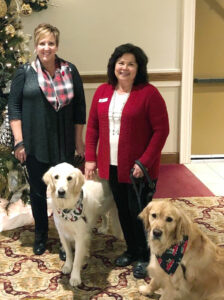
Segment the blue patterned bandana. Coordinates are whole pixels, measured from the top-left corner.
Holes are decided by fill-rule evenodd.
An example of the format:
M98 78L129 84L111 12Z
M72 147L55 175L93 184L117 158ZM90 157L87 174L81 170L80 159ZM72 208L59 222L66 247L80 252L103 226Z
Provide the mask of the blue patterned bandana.
M178 244L176 244L172 246L168 249L160 256L156 256L161 268L167 273L167 274L172 275L174 274L181 261L186 250L186 249L188 242L188 236L184 236L183 240Z

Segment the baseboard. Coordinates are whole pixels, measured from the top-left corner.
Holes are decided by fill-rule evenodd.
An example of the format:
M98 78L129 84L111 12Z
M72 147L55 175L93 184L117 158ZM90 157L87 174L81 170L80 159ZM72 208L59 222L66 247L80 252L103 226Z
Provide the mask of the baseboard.
M206 155L191 155L191 159L192 161L195 160L223 160L224 158L224 154L210 154Z
M161 158L161 164L171 164L173 163L176 164L174 163L178 164L179 162L179 152L175 153L162 153Z

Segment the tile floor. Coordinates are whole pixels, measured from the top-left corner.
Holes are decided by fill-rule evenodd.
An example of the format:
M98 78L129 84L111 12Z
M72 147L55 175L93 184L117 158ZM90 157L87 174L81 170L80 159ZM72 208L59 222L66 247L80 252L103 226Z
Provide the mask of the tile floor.
M193 160L190 164L186 164L185 166L202 182L206 185L213 194L217 196L224 196L224 160Z

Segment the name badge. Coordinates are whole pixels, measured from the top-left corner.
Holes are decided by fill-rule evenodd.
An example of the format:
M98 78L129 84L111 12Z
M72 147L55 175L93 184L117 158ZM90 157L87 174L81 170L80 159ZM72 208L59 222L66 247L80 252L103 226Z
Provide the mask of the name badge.
M107 102L108 100L108 98L101 98L103 99L99 99L98 103L99 102L103 103L101 102Z

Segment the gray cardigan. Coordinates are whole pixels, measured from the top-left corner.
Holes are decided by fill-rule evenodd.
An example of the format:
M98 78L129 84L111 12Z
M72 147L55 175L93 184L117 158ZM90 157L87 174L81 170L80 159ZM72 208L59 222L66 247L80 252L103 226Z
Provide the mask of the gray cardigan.
M57 112L54 109L48 101L40 88L38 82L37 73L29 64L19 67L16 72L13 79L8 103L9 115L9 120L18 119L22 121L22 129L25 148L27 155L33 155L38 161L52 165L65 161L73 163L75 148L74 124L85 124L86 118L86 110L85 99L82 82L79 74L76 68L73 64L69 63L73 75L74 91L74 97L70 104L64 107Z

